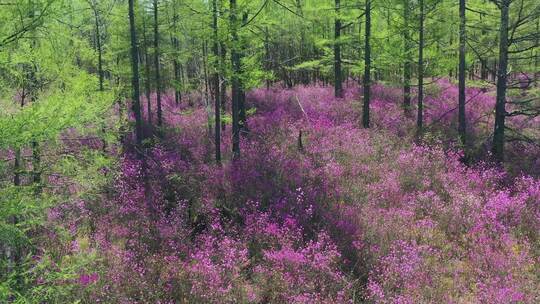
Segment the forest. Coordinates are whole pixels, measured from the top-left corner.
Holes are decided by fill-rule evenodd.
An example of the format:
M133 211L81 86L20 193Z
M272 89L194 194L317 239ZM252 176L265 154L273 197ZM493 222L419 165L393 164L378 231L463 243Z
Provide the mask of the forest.
M187 303L343 303L404 304L433 303L540 304L540 2L536 0L0 0L0 303Z

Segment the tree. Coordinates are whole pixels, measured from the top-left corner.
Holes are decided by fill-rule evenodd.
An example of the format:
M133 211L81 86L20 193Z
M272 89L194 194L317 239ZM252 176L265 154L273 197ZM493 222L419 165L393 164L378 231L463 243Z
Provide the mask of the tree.
M340 7L340 0L335 0L335 15L336 13L335 22L334 49L334 78L335 96L340 98L343 97L342 79L341 56L341 43L340 39L341 35L341 30L342 24L341 26Z
M507 92L509 87L508 80L508 68L510 63L510 59L513 59L513 66L524 66L518 62L527 59L535 59L535 56L527 57L521 55L539 47L538 42L539 32L534 29L535 24L530 21L537 20L540 16L540 4L531 1L523 0L490 0L498 9L500 13L499 42L499 46L496 91L495 118L492 149L491 149L494 159L498 162L503 162L505 157L504 153L506 124L506 117L515 116L522 116L535 117L540 115L540 109L531 102L533 99L507 101ZM511 4L515 4L517 14L511 19ZM512 112L507 112L506 104L510 102L515 108ZM515 139L520 140L531 141L517 133ZM511 58L511 55L516 57Z
M419 7L420 11L419 16L419 37L418 60L418 97L417 125L417 129L420 134L423 128L423 110L424 88L424 33L424 24L425 14L424 0L419 0Z
M362 123L364 128L370 128L370 114L369 112L370 108L371 80L370 76L371 72L371 47L370 43L371 33L371 0L365 0L365 38L364 61L364 68L363 91L364 91L363 98L363 108Z
M496 160L502 162L504 159L504 141L505 129L506 107L507 72L508 62L508 52L509 44L508 40L509 20L509 11L511 0L502 0L499 2L495 2L498 6L500 10L499 56L498 62L497 81L497 90L495 110L495 119L492 152Z
M104 81L103 60L102 37L100 19L100 14L98 6L98 3L96 3L96 0L87 0L89 5L92 10L94 15L95 31L96 47L98 54L98 66L99 86L99 90L102 91L104 90Z
M135 19L134 0L128 0L129 19L130 29L131 53L132 81L132 108L135 116L136 124L136 129L135 127L136 135L136 143L140 146L142 142L143 138L142 122L141 118L140 97L139 77L138 56L138 51L136 29Z
M173 66L174 80L175 100L175 104L178 105L182 98L181 93L181 89L179 88L180 84L180 69L178 60L180 45L178 37L178 21L179 17L177 11L177 0L173 0L172 11L173 9L173 35L172 42L174 51L173 58Z
M158 8L158 0L153 0L154 24L154 53L155 75L156 86L157 104L157 108L158 126L162 126L163 121L162 114L161 92L162 88L161 87L160 64L159 38L159 31Z
M411 104L411 62L410 53L412 48L411 43L410 31L409 27L410 11L410 5L409 0L403 0L403 16L404 22L403 29L404 51L405 56L404 60L403 71L403 76L404 82L403 86L404 102L404 106L406 113L410 110Z
M220 51L219 53L218 21L218 11L217 0L212 0L212 16L213 38L213 43L212 50L214 58L213 64L212 87L213 88L215 123L214 122L215 150L215 159L218 164L221 162L221 97L220 89L219 62Z
M461 142L465 147L466 143L466 121L465 104L466 100L465 90L466 82L465 84L466 64L466 52L465 48L466 42L466 0L460 0L459 5L460 21L459 44L459 98L458 105L459 109L458 114L458 130L460 137Z
M147 120L149 125L152 125L152 115L151 92L151 74L150 61L148 49L148 44L146 30L146 18L143 14L143 28L142 30L143 42L144 64L145 62L144 72L145 82L144 80L145 88L145 93L147 101Z
M232 121L232 138L233 136L232 144L233 158L237 160L240 156L240 132L239 115L240 89L241 91L240 76L241 66L239 50L238 24L237 11L237 5L236 0L230 0L230 10L229 23L231 39L231 54L232 74L231 78L232 80Z

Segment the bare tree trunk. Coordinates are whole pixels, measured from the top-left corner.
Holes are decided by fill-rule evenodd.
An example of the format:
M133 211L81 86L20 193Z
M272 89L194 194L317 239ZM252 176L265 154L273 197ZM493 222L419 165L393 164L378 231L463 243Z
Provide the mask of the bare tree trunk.
M363 108L362 123L364 128L370 128L370 108L371 74L371 47L370 43L371 29L371 0L365 0L365 42L364 59L365 67L364 71L363 88L364 93L363 96Z
M204 90L205 102L205 106L207 114L207 121L208 133L209 137L210 137L212 133L211 116L210 112L211 112L210 98L209 85L208 66L207 61L208 55L207 46L207 42L205 39L202 44L203 58Z
M94 16L95 30L96 46L98 54L98 68L99 86L99 90L102 91L104 90L104 79L103 64L102 55L103 55L101 35L101 31L99 19L99 13L97 5L98 5L95 0L91 0L89 3L93 12Z
M236 0L230 0L230 23L232 44L231 49L232 77L232 121L233 125L232 130L232 137L233 135L232 146L233 158L237 160L240 156L240 138L239 114L240 84L240 80L239 76L241 67L240 56L238 49L239 45L237 17L237 5Z
M221 103L221 111L223 115L225 115L227 108L226 110L227 92L227 81L224 74L222 72L220 85ZM225 71L226 59L226 47L224 43L220 43L220 66L222 71ZM226 125L225 120L221 120L221 130L224 131L226 130Z
M418 103L417 126L418 132L421 133L423 128L423 102L424 94L423 89L424 89L423 85L424 71L424 59L423 55L424 47L424 0L419 0L420 11L419 42L418 67Z
M403 0L404 9L404 50L405 54L404 71L403 78L404 76L404 84L403 88L404 94L404 107L407 114L410 111L411 105L411 65L410 50L412 49L410 41L409 21L410 17L410 5L409 0Z
M177 8L177 4L176 0L173 0L173 11L174 9L173 18L173 24L174 32L172 42L174 50L173 63L173 69L175 85L174 87L175 93L175 103L177 106L180 102L182 97L181 95L181 91L178 87L180 84L180 78L179 80L180 75L178 59L179 47L179 41L177 36L178 34L177 24L178 20Z
M342 80L341 55L341 43L340 39L341 35L341 29L340 8L340 0L335 0L335 11L336 15L335 20L335 25L334 30L335 28L334 43L334 78L335 96L339 98L343 97Z
M460 20L460 34L459 40L460 44L459 49L459 96L458 105L459 109L458 114L458 131L462 145L465 146L466 144L466 124L465 101L466 103L465 89L466 57L466 51L465 47L466 41L466 0L460 0L459 4Z
M217 0L212 0L213 14L212 18L213 36L213 45L212 49L214 57L214 72L212 76L213 87L215 121L214 125L215 157L216 163L221 164L221 115L220 87L219 72L218 72L220 68L218 60L219 56L218 19L218 15Z
M239 86L240 90L239 91L239 119L240 129L245 131L247 130L246 117L246 104L245 106L246 98L246 89L242 80L242 77L240 77ZM239 56L240 76L244 73L243 69L241 65L241 61L244 56L245 48L245 43L244 39L240 39L239 44ZM247 12L243 12L242 24L246 24L247 20L248 20L248 16Z
M146 19L143 15L143 31L142 33L143 37L145 64L144 74L145 79L144 84L145 82L145 93L147 101L147 116L148 124L151 125L152 123L152 117L151 94L151 76L150 61L149 57L147 40L146 31Z
M501 12L500 23L499 54L497 77L497 91L495 111L495 121L493 142L492 151L495 160L502 162L504 159L504 147L506 108L507 75L508 55L508 39L509 17L509 12L510 0L501 0L500 7Z
M134 0L128 0L129 10L130 32L131 47L132 79L133 94L132 97L133 106L133 111L135 116L136 124L136 143L140 146L142 142L143 137L141 116L140 103L139 71L138 68L138 51L136 33L136 29L134 7Z
M158 0L153 0L154 18L154 46L155 50L154 51L155 57L154 61L155 67L156 87L157 101L157 106L158 126L162 126L163 121L162 114L161 94L162 86L161 88L160 65L160 61L159 40L158 5Z

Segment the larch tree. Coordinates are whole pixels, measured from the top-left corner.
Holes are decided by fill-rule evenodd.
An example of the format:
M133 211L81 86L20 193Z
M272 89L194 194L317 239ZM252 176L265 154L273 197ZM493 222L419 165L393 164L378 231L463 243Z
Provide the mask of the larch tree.
M133 110L136 122L135 131L135 136L137 145L141 146L143 138L143 133L141 112L140 101L140 94L138 56L138 44L136 31L135 14L134 0L128 0L129 27L130 29L130 39L132 78L132 110Z
M370 110L371 88L371 42L370 44L371 36L371 0L365 0L365 32L364 65L363 90L363 105L362 124L364 128L370 128Z
M215 159L218 164L221 163L221 102L219 66L219 59L220 55L219 48L218 21L218 5L217 0L212 0L212 17L213 39L212 45L213 61L213 67L212 84L214 103L214 133L215 155Z
M154 53L155 75L156 86L157 104L157 112L158 126L162 126L163 123L162 106L161 94L162 88L160 69L160 63L159 34L159 30L158 7L158 0L153 1L154 25Z
M237 160L240 156L240 135L239 108L241 89L240 77L241 67L241 60L239 50L238 23L238 9L236 0L230 0L229 24L231 39L231 47L230 47L232 70L231 80L232 92L231 91L232 98L232 145L233 157Z
M458 130L462 146L466 146L467 141L466 132L467 134L466 125L466 111L465 113L466 93L465 89L466 85L465 80L466 68L466 0L460 0L459 5L460 22L459 43L459 76L458 117Z
M335 0L335 10L336 18L335 16L334 37L334 80L335 96L339 98L343 97L342 78L342 71L341 62L342 64L341 55L341 31L342 23L341 25L340 6L340 0Z

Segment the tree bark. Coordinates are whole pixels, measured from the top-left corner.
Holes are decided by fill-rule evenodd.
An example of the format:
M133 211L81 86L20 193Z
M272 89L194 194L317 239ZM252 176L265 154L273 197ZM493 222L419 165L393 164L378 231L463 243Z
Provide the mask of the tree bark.
M239 45L237 17L237 5L236 0L230 0L230 19L231 39L232 43L231 48L232 78L232 125L232 150L234 159L238 159L240 156L240 139L239 112L240 86L240 80L239 76L241 67L240 56L238 49Z
M178 20L177 8L177 4L176 0L173 0L173 8L174 12L173 17L173 27L174 31L172 41L173 46L174 50L173 63L173 69L175 85L174 87L175 93L175 103L177 106L180 102L182 97L181 95L181 91L179 87L180 83L180 75L178 59L177 59L179 51L179 41L177 35L178 35L177 24Z
M508 46L509 10L510 0L501 0L500 5L500 9L501 13L500 20L499 54L497 76L497 93L496 97L494 133L492 151L494 159L501 163L504 159L505 124L506 110L505 108L506 104L507 78L508 52Z
M136 32L135 18L134 5L134 0L128 0L129 12L130 30L131 52L132 74L132 99L133 104L132 106L136 122L136 143L140 146L142 142L143 136L141 116L140 101L139 73L138 66L138 50Z
M98 69L99 83L99 87L100 91L104 91L104 78L102 54L103 53L102 49L101 30L99 20L99 14L96 1L92 1L91 3L91 7L93 11L94 15L95 26L96 44L97 49L98 53Z
M158 7L158 0L153 0L154 18L154 51L155 59L154 57L156 84L157 106L158 126L162 126L163 121L162 114L161 94L161 90L160 63L159 38Z
M424 66L424 56L423 58L424 45L424 0L419 0L420 11L419 40L418 67L418 103L417 124L417 128L419 133L421 133L423 128L423 102L424 94L423 90Z
M410 17L410 5L409 0L403 0L404 10L404 48L405 58L403 74L404 80L403 93L404 91L404 107L407 114L410 111L411 105L411 65L410 50L412 49L410 41L409 21Z
M221 76L220 90L221 98L220 96L221 104L221 111L223 115L225 115L227 108L226 110L227 92L227 80L223 72ZM220 67L222 72L226 71L225 70L226 60L226 54L227 52L225 43L220 42ZM221 120L221 130L224 131L226 130L226 125L225 120Z
M146 19L143 15L143 29L142 33L143 37L143 42L145 65L144 72L145 82L144 80L145 88L145 93L147 101L147 120L149 125L153 124L152 123L152 117L151 94L151 75L150 62L148 50L148 46L146 32Z
M459 106L458 115L458 132L460 137L461 143L464 147L466 144L466 120L465 105L466 101L465 90L466 59L466 0L460 0L459 5L460 22L459 43L459 87L458 108Z
M370 43L371 29L371 0L365 0L365 42L364 59L365 67L364 71L363 88L363 108L362 123L364 128L370 128L370 103L371 77L370 79L371 71L371 47Z
M335 11L336 15L335 20L334 51L334 77L335 97L339 98L343 97L342 80L341 55L341 43L340 39L341 33L340 5L340 0L335 0Z
M213 87L215 121L214 125L215 157L216 163L221 164L221 114L220 88L219 71L219 56L218 19L218 15L217 0L212 0L213 14L212 18L213 36L213 45L212 50L214 58L212 81L213 82L212 89Z

